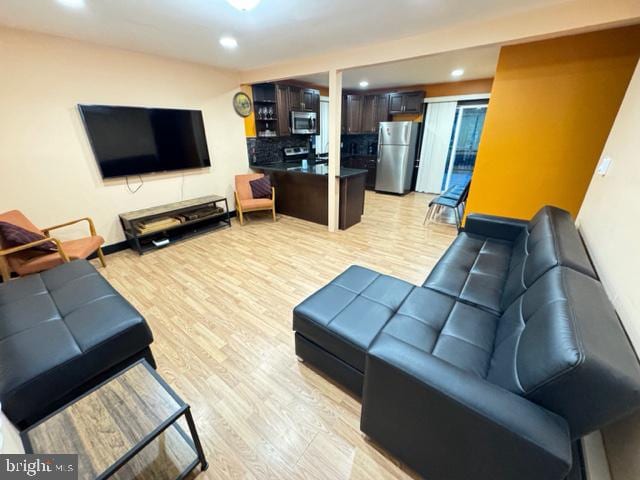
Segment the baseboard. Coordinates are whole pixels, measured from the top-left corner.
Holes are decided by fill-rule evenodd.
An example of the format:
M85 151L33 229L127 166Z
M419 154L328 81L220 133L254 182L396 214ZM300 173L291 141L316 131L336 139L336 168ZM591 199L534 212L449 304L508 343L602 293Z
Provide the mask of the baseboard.
M115 253L128 249L129 245L127 241L123 241L107 245L102 247L103 252L105 255L109 255ZM229 215L231 218L236 217L236 210L229 211ZM97 258L97 254L94 253L88 258L89 260Z
M102 247L103 253L107 255L128 249L129 247L128 242L124 241L119 242ZM94 253L88 259L93 259L98 256Z

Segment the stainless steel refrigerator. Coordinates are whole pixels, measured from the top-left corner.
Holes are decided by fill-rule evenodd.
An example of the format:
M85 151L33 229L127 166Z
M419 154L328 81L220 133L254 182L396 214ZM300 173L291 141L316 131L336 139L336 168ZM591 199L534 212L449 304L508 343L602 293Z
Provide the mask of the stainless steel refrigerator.
M375 191L403 194L410 190L416 153L416 149L419 127L419 123L407 121L400 122L380 122L379 129L378 149Z

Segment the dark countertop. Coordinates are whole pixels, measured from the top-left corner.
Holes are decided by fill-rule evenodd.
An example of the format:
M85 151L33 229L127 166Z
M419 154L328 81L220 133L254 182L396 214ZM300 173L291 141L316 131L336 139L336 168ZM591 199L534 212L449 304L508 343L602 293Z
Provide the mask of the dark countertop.
M307 168L302 168L301 162L281 162L269 164L255 164L249 166L255 170L284 172L298 174L305 174L323 176L327 176L328 172L328 168L327 163L321 160L321 162L309 163ZM366 174L368 170L362 169L356 169L341 167L340 172L340 178L345 178L359 175Z

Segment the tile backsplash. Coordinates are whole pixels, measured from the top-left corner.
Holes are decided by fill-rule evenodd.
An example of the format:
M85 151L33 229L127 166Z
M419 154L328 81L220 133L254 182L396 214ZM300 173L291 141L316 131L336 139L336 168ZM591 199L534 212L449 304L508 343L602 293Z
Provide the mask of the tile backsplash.
M369 145L373 144L375 149L377 149L378 135L376 134L352 134L348 135L342 135L341 140L343 145L342 152L343 153L367 154ZM353 147L356 150L352 150Z
M263 164L279 162L283 161L283 149L287 147L309 147L309 137L305 135L290 135L292 136L274 137L270 138L250 137L246 139L248 153L250 164ZM342 135L341 140L343 145L342 149L342 153L367 154L369 145L374 144L377 149L378 134L353 134L351 135Z
M305 147L309 145L309 137L304 135L293 135L281 137L265 138L253 137L247 138L247 146L250 164L262 164L279 162L283 161L283 149L289 147Z

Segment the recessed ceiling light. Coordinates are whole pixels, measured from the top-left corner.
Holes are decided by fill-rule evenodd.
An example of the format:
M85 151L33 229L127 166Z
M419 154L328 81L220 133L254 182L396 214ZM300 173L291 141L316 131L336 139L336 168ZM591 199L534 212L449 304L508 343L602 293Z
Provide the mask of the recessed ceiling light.
M64 6L71 8L83 8L85 5L85 0L57 0L58 3Z
M459 77L463 75L464 73L464 69L455 69L451 72L451 76L455 77Z
M364 80L360 82L359 85L361 88L365 88L369 86L369 82L365 80Z
M235 38L227 36L220 38L219 42L223 47L228 49L232 49L237 48L238 44Z
M261 0L227 0L228 3L235 8L242 11L248 11L253 9L259 4Z

